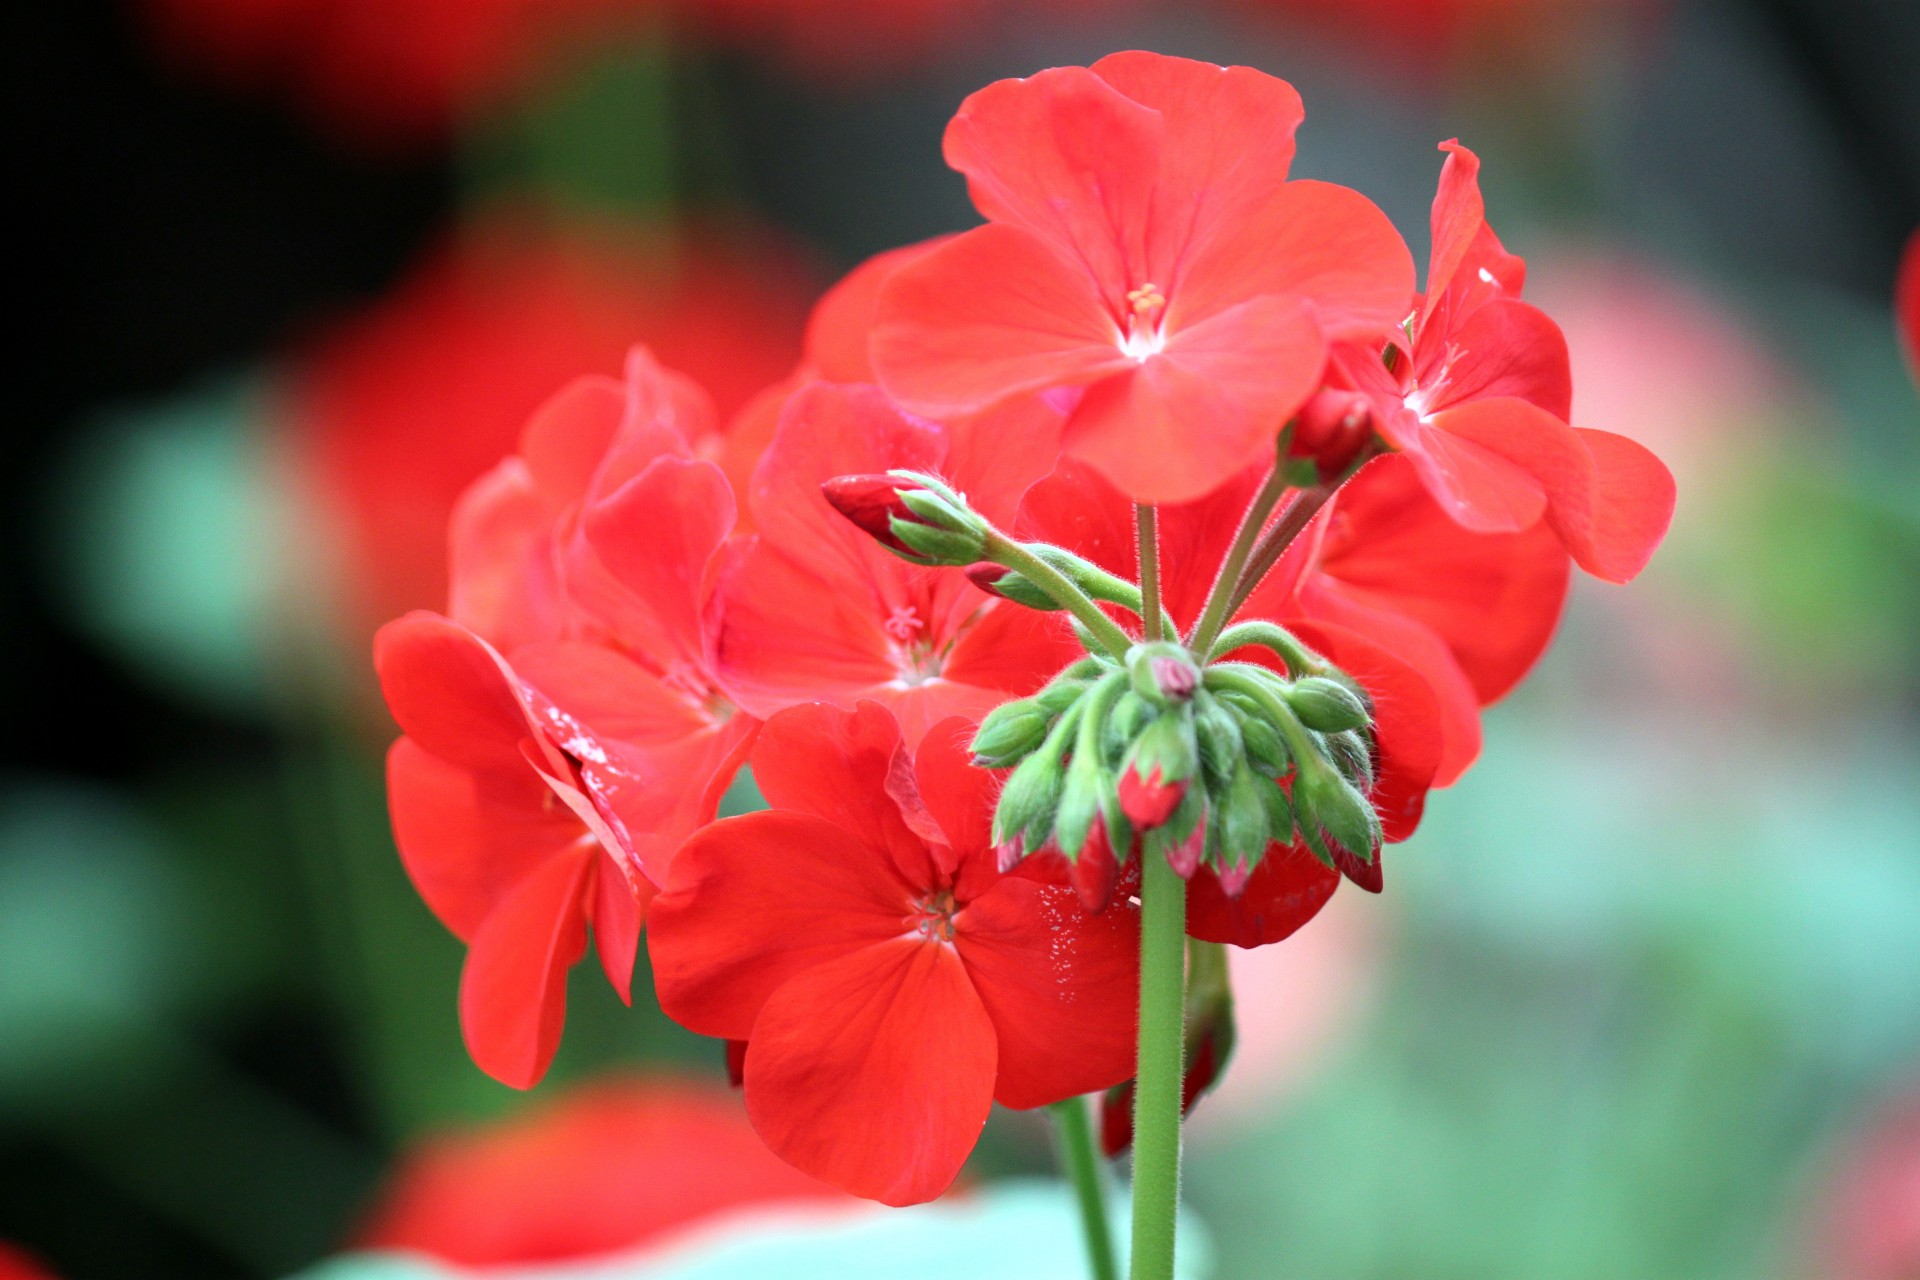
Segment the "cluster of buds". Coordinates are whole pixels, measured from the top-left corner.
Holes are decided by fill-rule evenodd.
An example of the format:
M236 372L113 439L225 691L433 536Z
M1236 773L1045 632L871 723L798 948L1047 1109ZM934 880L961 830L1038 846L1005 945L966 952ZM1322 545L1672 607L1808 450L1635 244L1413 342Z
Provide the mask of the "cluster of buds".
M1033 696L1003 705L985 718L973 742L975 762L987 768L1012 768L995 814L994 838L1008 867L1043 848L1056 849L1075 865L1075 882L1092 907L1110 895L1119 868L1137 851L1166 858L1183 877L1210 865L1228 894L1237 896L1271 845L1301 843L1331 866L1342 855L1370 864L1377 856L1382 828L1369 800L1374 768L1371 709L1357 685L1319 661L1277 626L1249 623L1230 638L1237 643L1265 644L1290 661L1288 675L1255 663L1223 662L1203 667L1177 642L1137 642L1120 661L1096 654L1076 663Z

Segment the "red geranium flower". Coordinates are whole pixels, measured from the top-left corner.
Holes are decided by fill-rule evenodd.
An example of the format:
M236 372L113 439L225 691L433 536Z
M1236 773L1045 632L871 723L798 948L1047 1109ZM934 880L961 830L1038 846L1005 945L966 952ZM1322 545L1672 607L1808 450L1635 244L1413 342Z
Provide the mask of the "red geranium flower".
M1425 297L1389 370L1373 342L1339 344L1332 357L1338 381L1368 396L1380 435L1412 460L1430 491L1454 519L1477 532L1521 531L1543 518L1585 570L1610 581L1627 581L1643 568L1670 523L1674 499L1673 479L1656 456L1626 437L1568 426L1572 391L1564 337L1546 314L1519 300L1525 263L1505 251L1485 220L1474 153L1450 141L1432 214L1432 246Z
M1320 381L1329 338L1378 342L1410 309L1412 259L1386 217L1360 194L1327 183L1285 180L1303 110L1291 85L1258 72L1136 52L991 85L968 98L945 133L946 160L967 176L975 204L989 220L897 270L881 290L872 347L881 383L907 408L938 418L972 412L1014 396L1066 388L1085 388L1065 427L1067 451L1095 466L1139 502L1198 498L1255 460Z
M729 1092L685 1079L608 1080L570 1093L554 1104L488 1128L431 1137L408 1152L388 1177L355 1241L357 1248L416 1251L464 1267L522 1265L588 1258L664 1241L681 1229L740 1206L775 1203L851 1204L838 1193L769 1155Z
M1000 873L988 840L996 779L968 761L969 723L955 718L934 727L911 755L887 710L869 702L849 712L818 705L793 708L768 723L754 756L753 769L772 810L720 821L687 842L652 913L649 947L662 1008L700 1034L747 1041L744 1084L749 1117L770 1148L802 1170L856 1194L896 1205L930 1200L949 1186L975 1143L993 1101L1024 1109L1114 1085L1131 1074L1135 1036L1138 922L1128 908L1089 916L1065 887Z
M963 574L909 564L884 549L827 503L820 485L839 476L883 473L896 467L940 474L990 519L1010 520L1021 493L1054 465L1060 415L1031 398L949 428L906 416L872 386L814 383L792 395L778 431L755 475L751 501L758 533L722 582L716 672L723 686L742 707L761 718L799 702L824 699L845 706L870 698L894 709L910 742L950 714L978 716L1009 697L1031 692L1079 653L1059 619L1014 605L978 590Z

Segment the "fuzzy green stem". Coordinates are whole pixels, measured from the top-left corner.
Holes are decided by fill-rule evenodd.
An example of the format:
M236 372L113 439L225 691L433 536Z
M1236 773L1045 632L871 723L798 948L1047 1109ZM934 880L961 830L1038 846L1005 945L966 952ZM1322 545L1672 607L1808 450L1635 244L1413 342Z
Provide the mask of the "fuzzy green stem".
M1157 527L1157 509L1150 504L1138 504L1135 509L1138 540L1138 557L1141 598L1141 614L1144 638L1150 643L1163 639Z
M1376 456L1385 450L1378 440L1364 450L1337 476L1318 485L1302 489L1297 497L1283 512L1272 528L1261 537L1232 591L1231 603L1225 614L1229 618L1241 607L1259 584L1275 566L1288 547L1340 488Z
M1119 1280L1119 1268L1107 1212L1106 1190L1102 1161L1095 1140L1086 1097L1074 1096L1051 1106L1055 1127L1058 1158L1076 1193L1091 1280Z
M1276 465L1250 503L1210 591L1201 616L1190 637L1188 647L1196 655L1205 655L1227 621L1243 571L1273 509L1288 488L1283 468Z
M1175 1229L1180 1194L1181 1110L1184 1066L1185 946L1186 884L1160 853L1145 853L1143 871L1139 1038L1135 1096L1131 1280L1171 1280L1174 1273Z
M995 531L990 531L985 539L984 558L1019 572L1074 615L1115 658L1123 658L1133 643L1125 632L1088 596L1052 565L1020 544Z

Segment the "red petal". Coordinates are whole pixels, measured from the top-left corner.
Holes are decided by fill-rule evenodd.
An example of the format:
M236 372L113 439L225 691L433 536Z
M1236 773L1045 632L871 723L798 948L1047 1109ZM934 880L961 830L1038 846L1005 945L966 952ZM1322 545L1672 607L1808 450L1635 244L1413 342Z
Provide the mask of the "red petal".
M575 379L558 391L533 414L521 436L520 454L536 488L556 509L583 498L626 416L627 388L617 379L595 375Z
M587 942L585 900L596 863L592 849L562 852L528 874L491 912L473 939L461 979L460 1012L463 1034L474 1062L489 1075L514 1088L529 1089L544 1075L558 1045L564 1020L567 970L583 956Z
M999 788L995 775L972 764L968 747L977 724L964 718L950 718L933 727L920 742L914 756L914 780L919 801L937 825L957 867L970 860L991 858L991 822Z
M396 845L410 880L435 915L458 937L470 942L495 904L534 867L587 837L587 832L571 812L551 806L548 787L522 762L511 769L478 772L443 761L404 736L392 745L387 764L388 801Z
M1323 181L1289 181L1271 201L1196 254L1175 291L1169 293L1168 328L1175 329L1251 297L1283 294L1306 302L1329 339L1351 338L1377 341L1407 317L1412 305L1414 272L1410 251L1383 211L1356 191Z
M904 406L940 419L973 412L1013 396L1087 384L1129 365L1121 349L1122 336L1098 286L1080 267L1034 235L1011 226L992 224L964 233L894 273L882 289L869 351L880 383Z
M747 1039L762 1005L783 982L814 967L907 931L914 890L900 879L885 851L866 846L846 831L809 813L760 812L720 821L696 833L675 856L667 887L649 907L647 938L660 1005L672 1018L702 1035Z
M1525 530L1539 522L1549 503L1540 481L1498 452L1454 432L1437 414L1431 426L1420 427L1411 439L1394 439L1415 467L1428 491L1453 520L1471 530L1484 533L1507 533ZM1449 410L1451 415L1476 412L1483 401Z
M1284 940L1317 914L1331 898L1341 879L1339 873L1329 868L1302 847L1271 845L1238 897L1227 897L1210 867L1199 870L1189 883L1187 928L1190 935L1204 941L1254 947Z
M498 653L473 633L439 615L417 611L383 626L374 639L374 661L389 710L404 732L427 751L448 761L481 769L512 769L520 766L519 741L537 732L512 673Z
M1446 339L1452 358L1432 407L1437 409L1482 398L1509 396L1525 400L1563 421L1571 416L1572 383L1566 341L1558 326L1538 308L1516 300L1495 299L1476 309Z
M921 257L950 238L944 236L882 252L854 268L822 296L809 319L805 339L806 359L819 378L832 382L869 383L877 381L867 348L875 323L879 293L883 284L897 269Z
M1040 239L1062 261L1079 265L1083 290L1116 306L1128 288L1145 282L1144 238L1160 171L1165 124L1160 113L1134 101L1086 67L1047 69L1029 78L998 81L968 96L946 129L943 146L947 164L965 175L976 207L991 221L1019 228Z
M745 1066L746 1104L752 1124L773 1151L806 1173L858 1195L896 1206L931 1201L949 1187L975 1144L990 1112L996 1064L995 1030L952 948L916 939L893 939L812 968L786 981L767 1001L752 1029Z
M999 1073L993 1096L1005 1106L1029 1109L1113 1085L1133 1075L1136 1044L1139 928L1138 913L1124 906L1089 915L1072 890L1020 877L1004 877L955 917L955 944L999 1037Z
M1066 413L1039 395L1008 400L980 413L952 421L946 428L948 447L941 475L966 496L973 509L1002 527L1010 524L1027 489L1054 469L1059 460Z
M734 527L735 501L724 475L715 464L660 456L607 499L590 504L583 513L584 558L577 551L569 566L569 589L576 603L599 619L623 647L649 656L666 668L678 663L703 667L709 654L705 615L713 556Z
M1484 218L1484 203L1478 184L1479 161L1476 155L1453 139L1439 145L1447 153L1431 214L1431 249L1425 299L1418 327L1422 334L1431 327L1436 333L1450 332L1457 320L1495 296L1519 296L1524 283L1524 262L1505 251Z
M1294 156L1294 136L1305 114L1298 94L1288 82L1244 66L1229 67L1142 51L1111 54L1092 65L1091 70L1133 100L1159 112L1165 121L1165 142L1155 183L1154 217L1148 227L1145 278L1159 283L1170 297L1179 290L1181 264L1208 241L1231 230L1279 192Z
M1569 583L1570 560L1553 531L1543 523L1516 534L1474 534L1459 527L1423 493L1417 473L1405 457L1387 456L1372 462L1341 491L1330 518L1332 526L1314 568L1313 582L1342 594L1351 604L1389 610L1422 622L1445 640L1486 706L1516 684L1543 652L1558 622Z
M647 880L631 881L614 860L603 851L596 875L591 915L594 944L604 972L622 1002L631 1005L632 978L646 906L655 895L654 887Z
M1286 418L1317 387L1327 352L1318 324L1297 299L1260 296L1214 313L1200 322L1174 330L1166 350L1091 386L1067 424L1064 443L1068 452L1099 470L1135 501L1163 503L1193 500L1220 486L1269 450Z
M730 697L749 712L764 719L798 703L818 699L849 705L898 676L891 638L885 633L886 610L877 607L869 585L848 575L824 576L820 563L804 563L763 542L755 542L723 575L717 593L718 633L714 670Z
M1671 472L1655 455L1631 439L1607 432L1577 428L1576 433L1592 458L1594 478L1594 504L1590 518L1591 551L1582 566L1608 582L1625 582L1636 576L1652 556L1670 525L1677 493Z
M450 565L449 616L505 651L559 634L564 621L564 600L558 580L552 538L559 509L539 490L521 458L511 456L470 486L452 513L449 531Z

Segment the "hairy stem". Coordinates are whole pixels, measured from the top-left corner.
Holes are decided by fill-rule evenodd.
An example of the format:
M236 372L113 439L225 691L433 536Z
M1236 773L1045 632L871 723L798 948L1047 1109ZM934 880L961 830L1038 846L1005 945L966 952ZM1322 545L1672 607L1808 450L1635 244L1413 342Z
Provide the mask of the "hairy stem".
M1095 1140L1086 1097L1073 1097L1052 1105L1058 1158L1076 1193L1091 1280L1119 1280L1119 1269L1108 1217L1102 1161Z
M1209 593L1200 618L1189 638L1188 647L1196 655L1205 655L1229 617L1242 573L1273 509L1288 488L1282 469L1276 465L1250 503Z
M1174 1273L1175 1229L1180 1193L1181 1115L1184 1064L1185 946L1186 884L1161 854L1146 853L1143 868L1139 1039L1135 1094L1131 1280L1170 1280Z
M1115 658L1123 658L1132 642L1125 632L1088 596L1055 567L1023 546L996 531L988 534L984 549L984 558L1019 572L1072 613Z
M1146 641L1153 642L1163 639L1156 508L1147 504L1138 504L1135 509L1138 538L1138 553L1143 633Z

